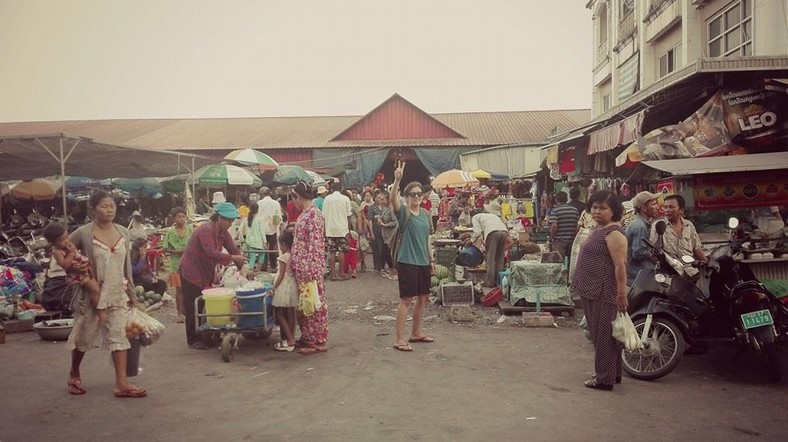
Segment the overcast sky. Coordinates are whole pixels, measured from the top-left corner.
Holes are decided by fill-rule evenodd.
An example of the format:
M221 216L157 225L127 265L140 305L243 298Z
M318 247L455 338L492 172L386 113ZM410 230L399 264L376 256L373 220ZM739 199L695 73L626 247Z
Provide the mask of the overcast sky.
M166 0L117 1L113 0L0 0L0 121L77 120L84 119L245 117L311 115L364 115L396 92L428 113L591 108L591 15L584 0L263 0L248 1Z

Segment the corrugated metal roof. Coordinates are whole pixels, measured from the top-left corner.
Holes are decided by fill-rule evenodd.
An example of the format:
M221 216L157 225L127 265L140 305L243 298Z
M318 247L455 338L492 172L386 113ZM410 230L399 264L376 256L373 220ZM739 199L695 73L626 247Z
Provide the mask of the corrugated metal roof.
M591 119L591 110L579 110L520 111L429 114L435 119L465 137L450 139L418 139L367 141L330 141L363 117L354 116L282 117L202 119L112 120L0 123L0 136L8 136L63 132L89 138L106 143L157 149L188 150L249 148L274 149L299 148L332 148L394 146L433 146L437 147L472 146L484 147L505 144L544 142L551 134L566 132Z

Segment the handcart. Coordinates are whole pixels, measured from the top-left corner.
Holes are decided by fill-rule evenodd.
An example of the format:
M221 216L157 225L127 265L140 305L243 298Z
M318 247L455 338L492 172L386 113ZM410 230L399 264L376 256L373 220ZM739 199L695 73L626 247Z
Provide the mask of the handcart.
M264 288L246 292L220 288L206 289L203 294L195 299L195 312L199 311L198 307L202 301L206 307L204 312L195 314L195 324L197 332L207 344L220 346L222 361L231 362L233 358L233 352L239 349L240 337L251 340L263 340L268 338L272 333L274 322L272 299L269 295L271 288L269 283Z

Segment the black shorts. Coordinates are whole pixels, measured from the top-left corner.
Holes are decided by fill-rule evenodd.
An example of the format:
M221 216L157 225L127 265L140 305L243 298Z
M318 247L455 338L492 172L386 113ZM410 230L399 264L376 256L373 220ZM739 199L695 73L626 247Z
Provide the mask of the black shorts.
M425 295L429 295L430 291L431 275L431 265L419 266L397 262L397 266L399 290L399 294L400 298L415 297Z

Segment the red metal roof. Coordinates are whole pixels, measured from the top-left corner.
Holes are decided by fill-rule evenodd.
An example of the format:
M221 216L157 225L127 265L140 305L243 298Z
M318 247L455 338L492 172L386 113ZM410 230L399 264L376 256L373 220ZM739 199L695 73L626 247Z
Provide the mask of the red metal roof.
M388 140L423 139L465 138L397 94L394 95L337 136L331 141Z

